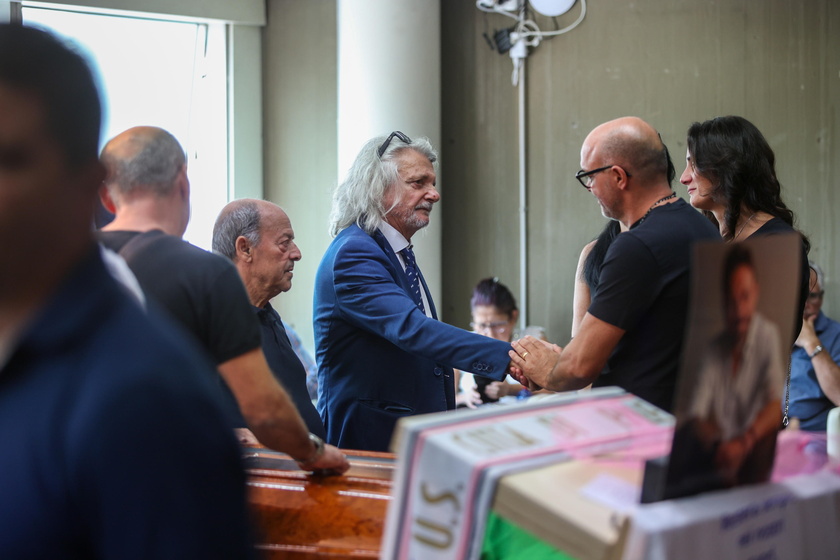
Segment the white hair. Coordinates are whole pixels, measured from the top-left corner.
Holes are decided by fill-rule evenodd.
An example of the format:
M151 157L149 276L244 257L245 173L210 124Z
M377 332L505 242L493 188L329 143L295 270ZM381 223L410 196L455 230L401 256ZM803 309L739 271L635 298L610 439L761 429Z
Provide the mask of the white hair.
M813 261L809 261L809 267L815 271L819 285L821 290L825 290L824 277L823 271L820 266Z
M393 207L386 209L383 204L385 193L396 184L399 179L396 160L397 156L405 150L413 150L427 157L434 166L437 161L437 154L428 139L423 137L404 143L397 138L393 138L380 158L378 150L388 137L383 136L369 140L360 151L350 169L347 178L336 189L333 196L329 230L332 237L354 223L371 235ZM399 201L399 195L394 202L394 207Z

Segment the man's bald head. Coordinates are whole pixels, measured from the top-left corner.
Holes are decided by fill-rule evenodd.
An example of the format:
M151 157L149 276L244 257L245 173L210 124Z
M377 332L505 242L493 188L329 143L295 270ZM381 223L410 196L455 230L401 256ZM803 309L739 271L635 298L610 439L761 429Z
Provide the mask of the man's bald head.
M657 131L645 121L636 117L623 117L599 125L586 137L581 152L581 160L591 167L607 165L619 165L644 183L668 177L668 158L666 149Z
M161 128L144 126L129 129L110 140L103 149L101 159L108 172L105 183L116 203L137 193L167 195L171 193L175 180L186 164L186 157L183 149L175 137Z

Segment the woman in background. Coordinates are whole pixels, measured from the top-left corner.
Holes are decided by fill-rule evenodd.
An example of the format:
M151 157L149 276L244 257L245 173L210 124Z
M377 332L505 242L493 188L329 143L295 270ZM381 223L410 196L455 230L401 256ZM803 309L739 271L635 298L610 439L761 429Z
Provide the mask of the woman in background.
M700 210L718 227L724 240L728 242L744 241L754 235L759 236L799 232L802 240L799 305L796 315L795 336L800 332L803 311L807 300L809 272L807 255L810 248L807 238L794 228L794 214L782 200L780 183L776 175L774 153L760 131L750 121L738 116L726 116L692 124L687 133L687 165L679 181L687 186L690 204Z
M509 289L496 278L485 278L476 285L470 302L472 319L471 326L476 333L507 342L511 342L519 314L515 299ZM473 376L467 372L456 371L456 387L463 389L456 397L456 404L468 406L472 408L479 404L497 401L504 396L515 396L525 389L521 384L504 381L494 381L481 376ZM474 386L477 396L471 391Z

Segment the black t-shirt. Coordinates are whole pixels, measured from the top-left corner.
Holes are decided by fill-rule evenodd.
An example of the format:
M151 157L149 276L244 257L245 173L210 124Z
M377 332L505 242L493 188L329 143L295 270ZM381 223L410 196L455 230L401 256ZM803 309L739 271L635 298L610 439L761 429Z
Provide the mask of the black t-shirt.
M194 246L179 238L155 231L143 234L131 231L100 232L96 234L103 245L123 256L147 296L197 340L199 344L217 365L260 347L261 340L258 322L253 314L247 293L236 269L227 259ZM245 426L234 398L225 385L229 410L234 414L232 421L238 426Z
M803 318L803 313L810 289L809 283L810 277L810 270L808 262L808 256L805 250L804 240L803 240L800 269L800 283L799 300L797 303L797 311L794 324L794 331L792 340L796 340L801 330ZM753 233L750 237L757 236L765 236L794 233L799 234L795 229L779 218L772 218Z
M123 256L146 294L195 337L217 365L260 346L260 334L258 325L253 315L247 293L235 267L226 259L194 246L181 239L158 231L150 232L127 247L125 246L140 233L129 231L98 232L99 239L105 246Z
M680 198L674 203L654 208L642 223L617 236L605 256L598 286L588 311L595 317L626 331L609 358L605 369L595 381L594 386L619 386L667 411L671 412L690 298L690 267L693 244L698 241L720 241L719 232L708 220Z
M269 303L263 308L252 307L259 319L262 335L262 348L269 366L275 377L287 391L310 431L322 438L326 438L326 432L321 419L309 396L306 384L306 370L294 350L283 325L280 316Z

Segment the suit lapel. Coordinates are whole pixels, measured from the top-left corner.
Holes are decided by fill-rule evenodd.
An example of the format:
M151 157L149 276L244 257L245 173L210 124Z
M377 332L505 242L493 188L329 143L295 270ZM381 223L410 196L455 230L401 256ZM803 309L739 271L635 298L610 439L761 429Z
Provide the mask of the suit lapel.
M393 276L397 282L409 296L410 291L410 287L408 279L396 254L388 241L382 233L378 229L373 233L373 238L383 251L388 257L393 269Z
M410 297L410 285L408 279L396 254L385 236L377 229L373 234L373 238L383 251L389 258L395 273L394 276L398 284L405 290L406 295ZM431 295L422 273L418 264L418 271L421 285L426 295L426 299L429 305L432 318L437 319L436 309L433 302Z

